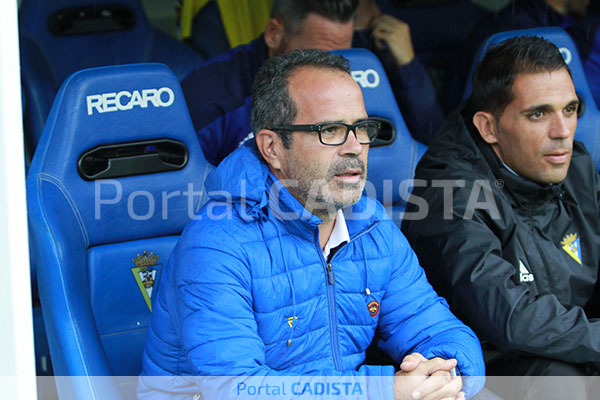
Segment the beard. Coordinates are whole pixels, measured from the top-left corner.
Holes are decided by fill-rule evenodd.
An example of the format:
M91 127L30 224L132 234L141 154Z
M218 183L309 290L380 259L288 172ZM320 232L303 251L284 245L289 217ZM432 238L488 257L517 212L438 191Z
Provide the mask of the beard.
M324 220L334 217L338 210L354 204L360 200L366 181L367 168L365 162L354 155L335 160L330 166L324 175L321 171L321 165L306 165L306 161L295 163L290 172L297 185L289 188L293 195L310 213L318 216ZM337 182L335 178L349 169L360 171L360 180L356 183Z

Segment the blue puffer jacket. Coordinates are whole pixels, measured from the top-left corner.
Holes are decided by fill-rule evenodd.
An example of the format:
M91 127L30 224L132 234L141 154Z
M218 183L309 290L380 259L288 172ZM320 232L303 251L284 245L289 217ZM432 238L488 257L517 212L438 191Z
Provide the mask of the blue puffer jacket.
M366 197L344 211L351 240L330 259L331 274L319 244L318 226L321 220L307 212L261 161L251 143L231 154L208 178L207 187L211 199L186 228L164 272L158 296L153 299L153 313L143 358L143 376L209 375L213 376L318 375L393 376L393 366L362 366L366 349L377 331L379 347L397 361L413 351L428 357L457 358L462 375L485 375L480 344L474 333L450 312L445 301L433 291L403 235L378 202ZM369 398L393 399L392 380L369 388ZM167 388L165 379L150 380L139 386L140 398L151 389L181 391L195 389ZM371 316L368 305L375 301L380 305L378 315ZM473 394L481 388L483 382L479 381L468 390Z

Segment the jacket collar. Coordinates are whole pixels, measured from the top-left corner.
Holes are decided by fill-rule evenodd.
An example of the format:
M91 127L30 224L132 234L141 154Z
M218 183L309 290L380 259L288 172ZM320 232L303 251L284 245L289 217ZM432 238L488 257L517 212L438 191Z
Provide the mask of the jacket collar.
M483 156L497 180L501 180L504 186L505 191L508 192L517 204L525 205L526 204L531 205L542 204L552 200L560 195L563 190L563 183L553 184L541 184L526 178L520 176L509 169L500 160L492 149L490 145L486 143L478 136L475 140Z
M283 184L275 176L259 155L256 146L256 142L252 139L224 159L214 171L207 177L206 188L210 200L221 202L230 203L248 218L243 218L248 222L255 220L270 219L278 220L289 231L299 236L312 239L318 226L322 222L320 218L308 212ZM358 234L378 220L374 201L370 201L363 195L359 202L343 210L345 216L349 234L351 238Z
M487 178L493 186L502 187L501 191L508 195L515 204L530 207L540 205L560 195L563 189L563 183L557 184L540 184L515 174L504 166L492 149L490 145L484 142L470 119L470 116L464 105L452 113L447 120L445 128L430 147L430 151L434 152L437 159L442 160L448 160L448 152L452 154L451 158L458 168L469 169L479 176Z

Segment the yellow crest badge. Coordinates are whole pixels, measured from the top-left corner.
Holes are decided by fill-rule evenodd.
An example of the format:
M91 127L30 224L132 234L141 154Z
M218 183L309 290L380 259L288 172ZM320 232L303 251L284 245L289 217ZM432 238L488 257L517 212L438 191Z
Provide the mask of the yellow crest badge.
M157 276L158 271L157 268L159 255L156 255L152 252L148 253L145 249L141 255L138 253L136 258L132 258L132 260L137 267L131 268L133 275L149 310L152 311L151 300L152 293Z
M580 239L577 234L568 234L561 240L562 249L581 265L582 263L581 258Z

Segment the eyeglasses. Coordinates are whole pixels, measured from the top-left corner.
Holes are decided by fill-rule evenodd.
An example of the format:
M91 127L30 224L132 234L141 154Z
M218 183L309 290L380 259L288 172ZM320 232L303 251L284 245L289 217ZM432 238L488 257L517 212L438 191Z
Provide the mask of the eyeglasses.
M369 144L373 143L381 129L382 125L380 121L372 120L364 120L355 124L335 123L324 123L309 125L292 125L276 126L268 129L275 131L279 130L284 131L292 131L317 132L321 143L330 146L336 146L344 144L347 139L349 131L353 131L357 140L361 144Z

